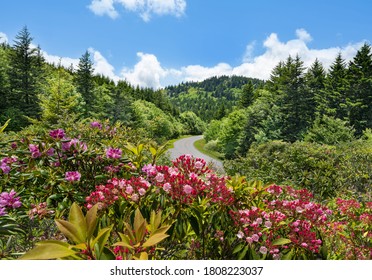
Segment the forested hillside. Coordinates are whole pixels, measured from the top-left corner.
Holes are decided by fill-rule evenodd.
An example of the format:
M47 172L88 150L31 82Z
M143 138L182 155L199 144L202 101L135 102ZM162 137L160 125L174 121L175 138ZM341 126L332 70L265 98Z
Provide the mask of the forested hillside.
M194 114L187 112L180 116L180 110L172 104L163 90L157 90L135 87L124 81L114 82L108 78L94 74L94 67L90 53L86 51L81 57L77 70L71 66L68 70L60 65L52 65L45 62L40 47L34 48L33 39L26 26L18 34L13 45L1 44L0 49L0 120L2 124L11 119L7 129L17 131L31 124L37 124L47 128L59 127L66 128L81 120L88 119L93 120L97 119L102 120L107 119L112 123L119 122L138 131L144 137L161 141L184 134L195 133L201 133L204 125ZM195 121L200 129L195 129Z
M263 81L256 79L248 78L240 76L221 76L219 77L213 77L200 82L188 82L173 86L169 86L165 88L165 92L170 97L171 103L182 111L191 111L198 115L203 120L208 122L214 119L220 119L229 114L233 109L235 107L239 105L239 101L243 93L248 90L249 92L249 85L253 85L257 88L263 86Z

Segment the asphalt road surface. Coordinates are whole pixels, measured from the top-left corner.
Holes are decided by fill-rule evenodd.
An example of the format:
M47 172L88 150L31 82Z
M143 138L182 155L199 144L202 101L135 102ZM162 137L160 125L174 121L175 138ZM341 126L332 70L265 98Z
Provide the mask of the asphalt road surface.
M198 136L194 136L178 140L178 141L174 142L174 148L168 150L169 155L172 160L184 154L190 154L194 156L195 157L204 159L211 167L213 169L224 173L223 164L221 161L212 158L204 154L197 150L194 146L194 142L198 140L204 138L202 137L204 136L200 135Z

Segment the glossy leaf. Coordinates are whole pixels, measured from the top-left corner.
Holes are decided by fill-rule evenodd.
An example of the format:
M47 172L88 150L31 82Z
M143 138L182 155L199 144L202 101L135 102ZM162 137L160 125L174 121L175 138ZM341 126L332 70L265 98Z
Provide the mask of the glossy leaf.
M286 244L291 243L291 240L289 239L283 238L279 238L272 242L272 245L275 246L285 245Z
M98 204L95 204L87 213L85 218L87 227L87 239L90 239L93 234L95 229L97 225L97 216Z
M95 247L97 244L99 251L99 256L100 254L102 252L103 252L104 247L110 235L112 229L112 225L111 227L100 230L97 236L93 241L91 245L91 247ZM98 255L98 259L99 257Z
M155 245L163 240L169 236L169 235L161 233L157 234L156 234L150 237L142 246L145 247L151 247Z
M75 203L73 203L70 210L69 215L69 222L75 226L79 238L83 243L87 238L87 225L86 220L80 207Z
M22 260L39 260L58 259L76 255L76 251L70 249L68 244L60 241L44 241L46 242L41 242L36 245L37 246L23 255L23 256L18 259Z
M73 243L77 244L85 242L85 239L82 239L78 231L75 226L71 223L67 221L63 220L56 220L55 222L58 228L69 240L75 242Z

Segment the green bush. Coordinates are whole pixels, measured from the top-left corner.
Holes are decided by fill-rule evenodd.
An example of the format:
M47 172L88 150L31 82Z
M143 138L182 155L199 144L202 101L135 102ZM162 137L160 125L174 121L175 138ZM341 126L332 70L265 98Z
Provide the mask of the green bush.
M371 188L372 178L372 142L359 140L346 144L335 146L323 145L315 143L297 142L292 144L279 141L274 141L259 145L252 146L245 157L230 161L225 161L225 169L229 175L237 173L245 175L251 179L257 179L266 182L274 182L280 184L287 184L309 189L317 196L323 198L335 196L338 191L352 191L365 192Z

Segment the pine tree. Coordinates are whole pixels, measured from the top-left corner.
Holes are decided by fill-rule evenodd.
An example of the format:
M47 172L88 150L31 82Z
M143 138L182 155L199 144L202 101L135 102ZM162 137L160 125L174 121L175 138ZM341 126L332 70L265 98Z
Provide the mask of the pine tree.
M5 118L4 113L8 107L9 83L9 78L7 74L8 70L9 64L7 53L7 50L4 45L4 47L0 46L0 123L4 123L4 121L1 117Z
M85 104L85 113L87 117L92 109L94 95L93 93L94 89L94 85L93 72L94 72L93 63L90 54L87 50L82 56L79 61L78 67L75 76L75 83L77 90L82 96L84 100Z
M298 55L294 60L290 55L285 63L279 63L278 66L273 69L270 80L267 87L270 91L275 93L280 96L276 105L280 107L282 110L283 115L281 129L285 141L293 142L299 139L304 132L311 123L313 108L311 95L306 91L305 82L305 76L303 63Z
M348 113L346 101L348 85L346 64L340 52L336 58L334 62L330 67L330 69L326 79L325 89L326 93L327 115L333 116L340 119L347 120L348 118Z
M56 73L53 74L48 80L42 93L38 95L40 104L42 111L41 120L43 125L52 127L54 126L67 127L71 127L76 121L80 117L84 103L80 93L77 92L73 82L72 76L67 71L61 67L59 67Z
M9 106L19 110L24 115L33 118L37 118L40 113L40 108L38 104L38 100L37 95L40 91L40 87L43 75L41 53L31 46L33 40L26 26L17 35L13 48L10 54L10 67L9 71L10 85ZM24 119L21 124L21 127L29 123Z
M371 46L367 44L364 44L350 63L348 70L348 78L350 85L348 93L349 116L351 125L355 128L357 136L360 136L366 128L372 128L372 61Z
M248 107L253 103L254 97L254 87L252 81L250 81L242 87L242 92L241 97L239 101L239 105L243 108L247 108Z
M305 75L307 96L307 100L309 108L309 119L308 121L312 122L315 118L316 113L321 115L325 113L327 104L326 96L324 91L325 87L326 76L325 71L322 65L317 58L314 63L310 67Z

